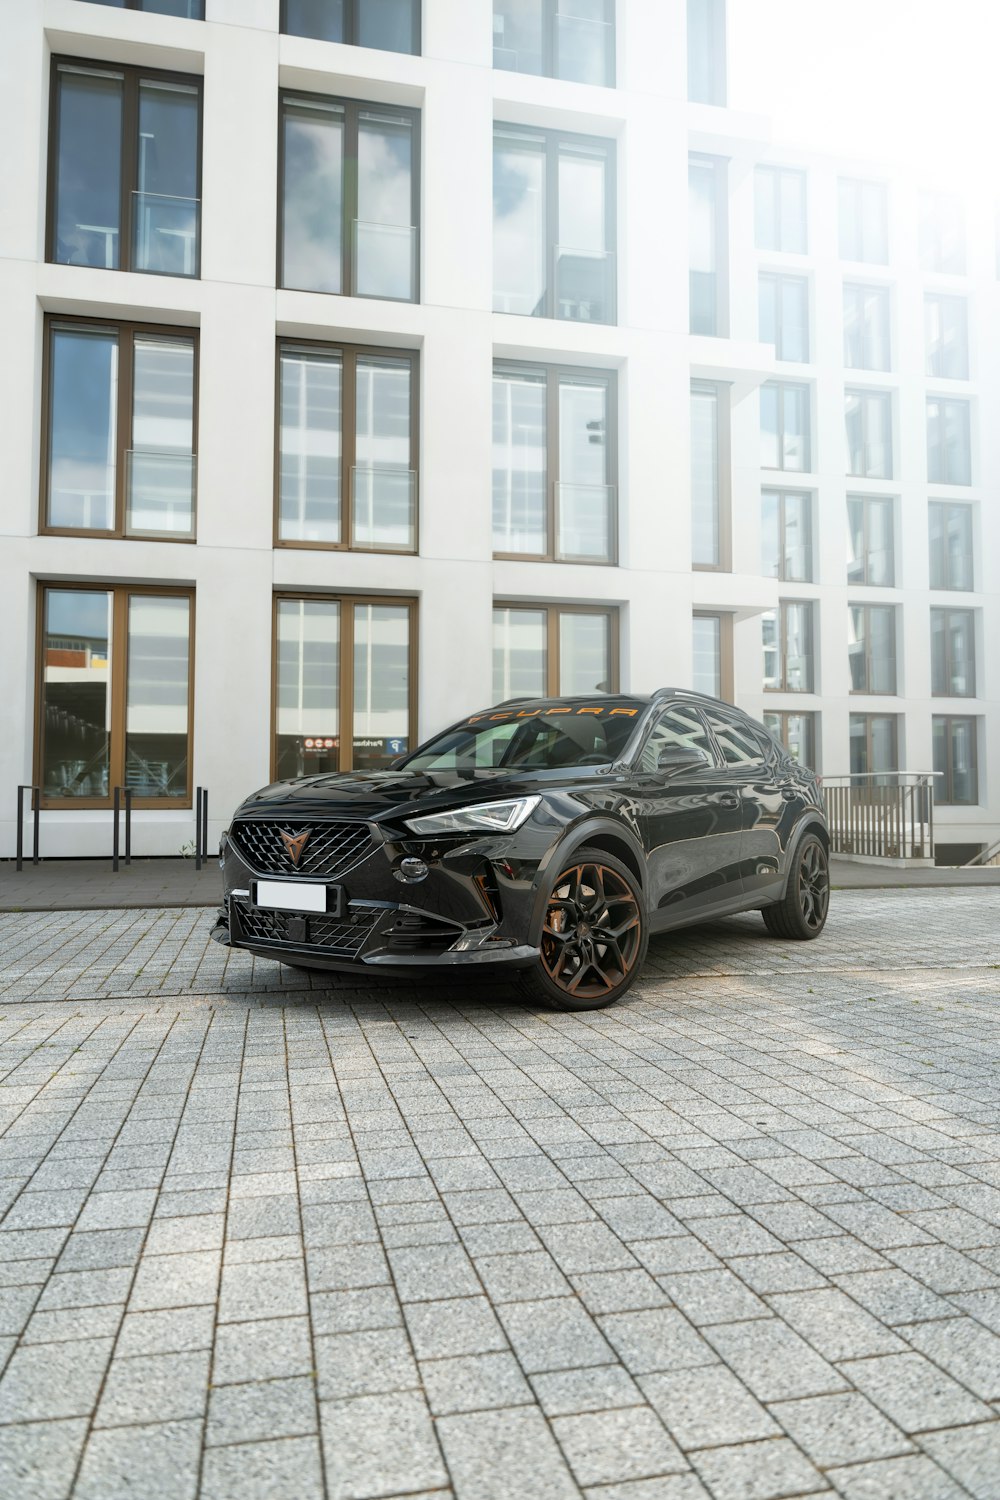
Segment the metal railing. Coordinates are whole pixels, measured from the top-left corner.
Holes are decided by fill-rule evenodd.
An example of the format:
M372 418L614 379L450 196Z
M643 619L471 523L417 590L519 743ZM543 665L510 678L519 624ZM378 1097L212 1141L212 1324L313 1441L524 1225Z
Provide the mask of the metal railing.
M939 773L878 772L838 776L824 776L822 785L831 835L831 853L890 859L934 858L934 779Z
M195 807L195 865L196 871L200 871L203 862L207 862L209 857L208 850L208 789L200 786L196 788Z
M132 854L132 818L134 790L130 787L118 785L112 789L112 871L118 873L121 862L130 867ZM16 855L16 872L23 871L24 856L25 793L30 794L29 810L32 816L32 843L31 864L40 864L40 786L22 783L17 788ZM208 837L208 789L200 786L195 789L195 866L198 871L209 860ZM122 825L124 815L124 831Z
M36 866L39 862L40 804L40 787L32 785L24 784L18 786L17 795L16 871L20 872L23 867L24 796L25 792L31 792L31 807L33 822L32 864Z
M131 826L133 791L127 787L116 786L113 791L113 844L112 867L113 872L118 872L120 853L120 820L123 795L124 801L125 829L124 860L128 867L131 863Z

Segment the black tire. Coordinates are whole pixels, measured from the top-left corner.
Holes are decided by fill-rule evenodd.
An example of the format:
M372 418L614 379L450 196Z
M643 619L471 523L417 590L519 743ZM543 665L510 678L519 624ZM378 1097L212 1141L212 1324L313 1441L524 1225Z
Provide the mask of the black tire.
M775 937L793 940L811 940L817 938L823 930L828 915L830 890L828 853L823 841L816 834L807 834L796 849L785 894L781 901L763 908L761 914L768 932Z
M641 970L648 944L648 926L640 884L632 871L622 862L604 851L585 848L576 851L569 861L563 861L548 890L539 959L521 974L521 987L531 1001L559 1011L586 1011L610 1005L626 992Z

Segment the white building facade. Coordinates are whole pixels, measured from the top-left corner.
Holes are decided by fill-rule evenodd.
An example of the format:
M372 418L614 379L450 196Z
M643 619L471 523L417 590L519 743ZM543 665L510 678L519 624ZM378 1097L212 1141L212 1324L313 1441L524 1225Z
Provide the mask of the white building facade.
M1000 306L993 210L865 162L824 159L771 143L767 123L726 107L725 0L25 0L0 6L4 62L0 266L4 358L0 363L0 619L3 627L0 858L14 852L16 786L40 787L42 855L107 855L114 787L132 791L135 852L172 855L192 838L194 787L208 788L212 843L240 798L277 775L380 766L463 713L511 695L697 685L760 716L823 773L937 770L937 845L964 857L1000 839L1000 445Z

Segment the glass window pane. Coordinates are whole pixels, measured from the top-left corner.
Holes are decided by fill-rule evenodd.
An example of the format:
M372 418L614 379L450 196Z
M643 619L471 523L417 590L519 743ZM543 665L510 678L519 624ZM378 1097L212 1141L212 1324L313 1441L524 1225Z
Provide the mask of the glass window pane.
M382 118L370 113L361 113L358 129L358 218L354 275L357 294L408 300L414 299L414 235L412 225L412 128L409 121Z
M806 246L805 193L805 174L797 171L780 171L779 176L779 196L778 203L779 243L775 247L787 253L805 253Z
M493 611L493 700L498 703L514 697L544 697L547 692L547 623L545 611L498 608Z
M689 268L690 290L690 332L715 336L719 332L718 321L716 173L711 163L694 159L689 162Z
M776 278L762 275L759 279L758 293L759 341L776 346L778 341L777 286Z
M132 445L129 457L126 529L131 533L146 532L189 535L193 532L194 498L193 433L194 343L136 335L133 348L133 390Z
M892 607L872 606L869 611L869 621L871 634L870 649L870 661L871 679L868 689L875 693L896 693L895 644L895 614Z
M320 40L342 42L346 40L344 25L345 0L285 0L285 33Z
M414 477L411 466L411 363L360 356L357 361L356 394L356 464L354 472L353 525L352 541L355 546L410 550L414 546Z
M779 387L766 382L760 389L760 409L761 467L776 469L782 466L780 461L779 432Z
M719 442L719 399L716 390L695 387L691 391L691 485L692 507L692 562L697 565L718 566L721 560L720 541Z
M612 318L612 290L613 260L607 253L606 185L607 159L604 151L560 147L558 177L558 195L556 317L591 322L610 322Z
M950 720L951 782L951 799L955 804L973 805L978 802L978 789L976 765L976 721L971 718L959 718Z
M867 580L870 584L880 586L892 586L894 581L893 504L892 500L872 498L868 502L868 537Z
M866 636L867 614L863 606L849 606L849 617L848 650L852 692L870 692L866 654Z
M755 244L757 249L776 250L781 248L778 238L777 227L778 210L777 205L778 183L775 169L758 165L755 172Z
M543 71L543 11L537 0L493 0L493 67L533 75L541 75Z
M808 494L786 493L784 497L784 531L783 578L787 581L809 581L811 577L811 513L810 498Z
M145 12L194 19L203 19L204 5L204 0L140 0L139 8Z
M417 53L419 49L416 31L417 0L357 0L357 43L362 46L408 54Z
M785 689L791 692L812 692L813 680L812 629L812 610L808 603L788 603L783 606L784 616L786 661L785 666Z
M344 133L343 112L335 107L314 108L298 102L285 104L283 125L284 139L282 229L282 287L337 293L342 292L343 137Z
M110 592L48 589L45 595L42 707L42 790L46 797L107 797L109 789L111 698L110 647L112 627L112 596Z
M692 686L694 690L716 697L721 697L721 636L722 622L720 616L695 615L692 622L693 644L692 667Z
M278 779L338 770L339 766L340 606L335 602L316 600L281 600L277 604L276 642L277 656L276 671L275 774Z
M337 543L341 540L341 399L342 365L340 357L288 350L280 358L279 534L282 540Z
M198 232L199 96L195 87L143 80L139 88L139 122L137 190L133 195L133 265L136 270L193 276L198 270Z
M118 342L115 333L58 328L52 333L52 352L47 524L53 527L110 530L115 526L116 426L118 363Z
M810 467L807 390L799 386L783 386L782 391L782 417L783 423L781 461L780 466L786 470L805 471Z
M492 477L493 541L494 551L541 555L547 553L546 395L545 376L497 371L493 383L493 466Z
M849 583L866 583L865 526L865 501L861 498L848 497L847 502L848 535L847 542L847 579Z
M55 192L56 216L54 258L58 262L114 269L120 266L122 91L121 76L99 76L60 68L57 74L58 101L58 139Z
M409 750L409 682L410 674L409 629L410 611L405 606L357 604L354 608L353 762L355 769L384 769L393 759Z
M725 0L687 0L687 71L689 100L702 103L720 105L725 103Z
M606 614L564 613L559 617L559 694L564 695L586 694L594 691L607 692L612 691L610 652L610 620Z
M125 758L125 785L140 797L184 798L187 794L190 600L178 597L130 595L128 606L128 648Z
M559 388L559 456L560 474L556 550L560 557L607 562L611 556L610 524L612 512L612 494L607 482L607 388L605 384L562 381Z
M806 282L799 277L781 278L778 284L780 299L780 338L778 342L778 357L783 360L801 362L808 361L808 295Z
M544 316L547 281L545 262L545 150L543 141L503 133L499 130L495 133L493 192L494 219L493 240L494 287L493 306L495 311L534 316Z
M761 499L761 548L762 570L763 576L781 577L782 552L781 537L781 497L778 492L764 490Z
M601 85L612 82L609 65L612 53L613 37L608 0L556 0L554 51L556 77L566 80Z

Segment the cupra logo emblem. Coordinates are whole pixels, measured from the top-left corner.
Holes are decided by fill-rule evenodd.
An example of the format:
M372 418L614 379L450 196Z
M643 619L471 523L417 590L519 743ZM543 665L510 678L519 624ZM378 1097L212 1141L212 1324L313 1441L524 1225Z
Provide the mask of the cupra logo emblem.
M311 834L312 829L307 829L298 835L294 835L279 830L280 836L293 865L298 866L300 862L303 849Z

